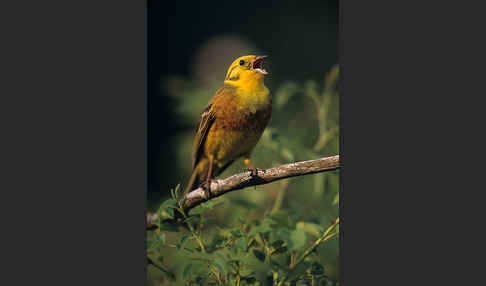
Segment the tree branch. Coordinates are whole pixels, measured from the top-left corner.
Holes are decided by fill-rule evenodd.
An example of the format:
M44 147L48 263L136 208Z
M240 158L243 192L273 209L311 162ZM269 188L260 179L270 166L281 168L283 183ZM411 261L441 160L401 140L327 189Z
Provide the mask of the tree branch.
M258 172L258 176L252 176L250 171L233 175L224 179L214 180L211 183L211 194L206 198L206 192L203 188L199 188L188 193L185 200L184 209L188 210L206 201L222 195L229 192L252 186L267 184L279 180L292 177L316 173L333 170L339 168L339 155L322 158L318 159L287 164L267 169Z
M334 170L340 168L338 155L318 159L298 162L282 165L259 171L257 176L252 176L250 172L239 173L223 179L216 180L212 180L210 188L211 192L207 197L207 192L201 187L190 192L186 195L184 205L184 210L187 211L196 206L204 202L220 196L226 193L252 186L267 184L275 181L293 177L317 173ZM157 216L152 214L147 214L147 230L153 229Z

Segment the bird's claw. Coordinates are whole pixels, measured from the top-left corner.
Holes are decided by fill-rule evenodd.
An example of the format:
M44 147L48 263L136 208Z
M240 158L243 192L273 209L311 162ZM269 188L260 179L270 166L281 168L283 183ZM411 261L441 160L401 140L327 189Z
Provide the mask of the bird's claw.
M211 181L213 180L209 180L205 181L205 182L201 184L201 186L203 189L205 193L205 195L208 199L211 195Z
M259 168L245 168L244 171L249 171L251 172L251 176L258 176L258 173L259 171L264 173L265 171L265 169Z

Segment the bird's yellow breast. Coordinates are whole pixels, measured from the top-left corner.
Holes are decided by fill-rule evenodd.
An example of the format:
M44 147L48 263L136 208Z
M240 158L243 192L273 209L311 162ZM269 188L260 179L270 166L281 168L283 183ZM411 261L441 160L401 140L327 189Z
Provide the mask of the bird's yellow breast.
M271 103L271 99L269 91L266 87L262 86L264 87L260 89L248 89L241 87L237 89L237 93L240 101L239 110L242 112L255 113L260 110L265 110Z
M258 141L262 134L270 119L272 106L271 97L268 89L262 85L260 89L255 86L241 86L228 88L228 91L213 101L213 106L216 118L214 123L210 130L206 139L205 150L205 154L212 154L215 158L218 165L222 165L229 161L234 160L246 154L249 154Z

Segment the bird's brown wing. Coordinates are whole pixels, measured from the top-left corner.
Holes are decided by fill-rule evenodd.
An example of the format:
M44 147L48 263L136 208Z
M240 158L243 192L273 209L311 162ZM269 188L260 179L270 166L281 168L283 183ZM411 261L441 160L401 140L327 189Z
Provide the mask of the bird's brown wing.
M224 84L214 95L203 112L200 120L195 139L193 147L192 157L193 161L193 169L197 166L202 154L205 141L210 129L216 118L216 115L214 103L219 101L225 98L231 97L234 93L236 88L230 85Z
M212 102L210 102L203 112L199 124L196 134L193 146L192 156L193 162L193 170L199 161L201 154L203 149L204 143L211 127L216 117L214 111Z

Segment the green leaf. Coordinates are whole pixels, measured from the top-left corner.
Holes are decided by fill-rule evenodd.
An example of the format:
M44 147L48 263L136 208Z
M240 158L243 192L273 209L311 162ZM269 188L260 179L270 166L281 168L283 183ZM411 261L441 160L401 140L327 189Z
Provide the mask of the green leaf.
M214 217L205 217L204 220L205 223L208 223L213 222L218 220Z
M305 246L306 239L306 235L305 234L302 230L298 229L295 230L291 232L290 239L292 240L293 244L292 248L289 249L293 250L298 249L304 246Z
M326 285L325 273L324 268L321 264L317 262L313 262L310 269L310 273L313 277L316 283L314 284L319 285Z
M249 234L250 236L254 236L259 233L267 233L271 231L272 231L271 222L271 220L270 219L266 219L262 221L264 222L259 223L261 222L256 223L256 227L254 227L250 230Z
M308 267L309 269L310 263L303 261L294 268L289 271L288 274L288 281L294 280L296 278L303 275L305 272Z
M316 237L319 237L323 235L324 234L324 230L320 225L308 222L298 222L296 226L296 228L301 230L305 232L307 234L312 235Z
M166 208L167 207L171 206L173 207L177 207L178 205L178 204L177 200L170 198L172 199L168 199L163 202L161 206L162 207Z
M200 205L202 208L211 209L213 208L214 204L212 201L209 201L205 202Z
M191 236L189 235L185 235L181 237L179 242L182 246L186 240Z
M333 205L338 205L339 203L339 192L337 192L333 201Z
M161 204L161 205L157 211L157 214L158 212L160 218L165 219L170 218L168 219L173 219L174 217L174 207L177 208L177 201L174 199L169 199L165 201Z
M246 277L254 276L255 275L255 271L250 269L244 268L246 269L241 270L240 272L241 276Z
M147 252L149 252L157 249L164 244L165 244L166 240L165 237L165 233L161 233L159 236L155 236L150 239L147 239Z
M151 259L149 259L149 265L151 265L153 266L164 273L170 280L176 280L175 274L161 266L154 263L153 263Z
M198 217L195 216L189 217L183 221L186 223L191 223L195 222L194 223L198 221L199 219Z
M166 234L165 233L161 233L160 236L160 240L162 243L163 244L167 243L166 242Z
M184 243L190 236L191 235L185 235L181 237L178 243L176 243L176 246L177 250L181 250Z
M210 210L214 209L214 208L223 204L225 203L221 201L217 202L216 202L212 200L205 202L200 205L203 208Z
M258 258L260 261L264 262L265 260L265 254L262 252L258 250L253 250L253 253L257 259Z
M175 281L176 279L176 277L174 273L169 271L166 271L165 273L169 278L170 280Z
M221 275L225 275L224 274L225 271L224 262L220 260L222 259L215 259L213 262L213 264L218 270Z
M337 81L339 77L339 67L336 63L327 73L325 77L325 87L328 88L329 88L334 85Z
M292 223L290 217L287 212L281 211L273 214L267 214L267 218L265 219L270 219L272 223L271 224L272 227L275 228L281 227L292 228Z
M231 230L231 232L232 236L237 237L242 237L243 235L243 234L240 228L238 228Z
M212 253L217 256L217 260L218 259L224 263L226 262L227 258L222 252L214 252L216 253Z
M198 206L197 206L191 209L188 214L189 216L193 216L202 214L204 212L204 208L200 205Z
M160 230L162 231L175 232L179 232L179 229L177 225L168 224L164 224L160 226Z
M278 232L278 233L281 238L287 243L287 249L290 250L295 250L305 246L306 239L306 235L305 234L302 230L298 229L294 230L295 231L290 232L284 229L283 229Z
M287 243L287 248L289 249L293 249L293 242L290 237L290 232L288 230L284 229L278 231L278 235Z
M191 264L187 264L184 268L183 273L183 279L186 280L187 280L187 279L190 275L193 268L193 264L189 263Z
M286 253L288 251L287 247L283 246L285 247L281 247L275 250L272 254L279 254Z
M179 193L181 184L179 183L175 188L174 190L175 198L176 200L179 196Z
M314 96L318 96L317 92L318 86L318 85L315 81L311 80L307 80L304 85L304 89L305 95L312 97Z
M281 247L285 242L282 240L279 240L275 241L271 244L274 249L277 249Z
M324 268L321 264L317 262L313 262L311 266L311 271L309 272L313 275L324 275Z
M246 283L252 285L250 284L255 284L256 282L256 278L252 276L250 277L245 277L241 280L245 280Z
M272 243L272 247L274 248L274 252L273 250L272 255L277 254L281 254L287 252L288 250L286 246L283 246L284 243L286 243L282 240L278 240Z
M258 205L242 197L234 197L236 198L231 198L230 201L232 204L241 206L249 209L254 208L258 208Z
M283 267L275 260L274 259L270 259L270 263L273 270L282 270Z
M325 286L327 285L327 281L324 277L324 276L322 277L317 277L316 280L316 285L321 286ZM338 283L337 285L339 285Z
M208 244L208 247L213 248L220 247L218 246L223 246L226 240L224 236L220 234L215 234L212 238L210 244Z
M241 250L245 252L247 251L247 241L245 237L241 237L236 241L235 246L236 248Z

